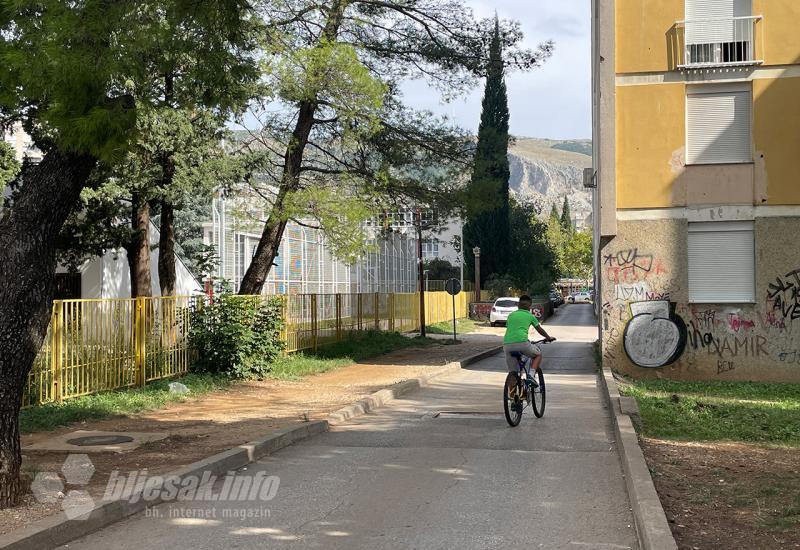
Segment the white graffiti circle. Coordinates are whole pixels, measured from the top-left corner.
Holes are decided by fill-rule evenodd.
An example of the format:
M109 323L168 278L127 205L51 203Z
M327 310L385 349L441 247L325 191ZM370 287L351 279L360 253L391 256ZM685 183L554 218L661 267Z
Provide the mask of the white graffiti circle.
M674 318L670 314L670 304L666 301L649 301L630 304L632 317L626 326L623 337L625 351L632 362L638 366L651 368L664 366L676 360L682 352L685 345L685 326L683 332Z

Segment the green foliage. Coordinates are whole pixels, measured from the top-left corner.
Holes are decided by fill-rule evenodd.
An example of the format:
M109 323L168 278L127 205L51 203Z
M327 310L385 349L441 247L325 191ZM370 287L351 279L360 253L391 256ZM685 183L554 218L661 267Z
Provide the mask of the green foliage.
M327 345L320 348L315 355L321 358L338 358L347 357L354 361L359 361L401 349L426 346L436 344L436 340L418 337L409 337L396 332L372 331L353 334L351 338Z
M14 149L4 141L0 141L0 205L2 205L2 191L11 181L15 179L21 168L21 164L16 159Z
M574 230L568 198L565 194L560 221L562 229L567 235L571 235Z
M551 209L550 214L548 220L548 224L553 223L560 224L560 216L559 214L555 203L551 203Z
M650 437L702 441L727 440L800 446L800 384L777 384L746 382L680 382L661 380L635 382L622 387L622 392L636 398L640 409L644 434Z
M49 403L30 407L20 411L20 428L23 433L50 430L73 423L104 419L108 417L127 415L160 408L170 403L183 401L188 398L196 397L227 386L229 382L227 378L205 374L188 374L180 378L161 380L149 383L143 388L139 388L100 393L68 400L61 403ZM189 388L189 394L170 393L168 386L171 381L179 381Z
M589 156L592 156L592 144L590 140L569 140L567 141L559 142L551 146L555 149L579 153Z
M478 134L477 148L474 159L472 177L466 192L466 221L464 230L466 265L474 265L473 247L478 246L481 251L481 279L486 280L490 275L505 273L509 267L508 251L511 239L509 199L509 186L510 170L508 157L509 131L509 113L506 87L504 77L504 65L498 24L495 29L490 46L488 72L482 105L481 119Z
M482 288L487 291L492 298L496 298L506 296L513 296L521 293L516 286L515 280L509 275L500 275L494 274L488 277Z
M548 225L538 218L539 210L536 204L528 201L513 201L511 205L511 247L506 253L512 260L509 268L508 275L515 288L533 295L547 294L556 280L560 275L560 268L557 254L548 238Z
M282 312L282 301L278 298L263 299L259 297L240 296L225 294L218 297L212 302L199 307L191 313L190 343L196 357L191 371L224 375L234 379L242 379L265 376L269 372L271 363L280 355L283 349L280 332L283 325Z
M426 327L426 331L430 334L453 334L453 325L452 320L433 324ZM473 332L476 330L479 325L476 321L466 318L462 318L456 320L456 330L457 334L461 334Z
M452 278L460 278L460 268L451 264L449 261L438 258L432 258L424 262L424 269L428 272L427 276L429 280L446 280Z
M159 105L163 97L163 77L169 67L179 67L182 77L192 84L191 93L200 105L227 111L247 95L247 86L256 79L254 52L259 36L260 23L249 3L237 1L190 3L185 0L99 1L70 2L43 0L39 2L3 2L0 15L0 112L18 115L41 149L47 152L53 145L63 151L84 154L112 163L120 160L135 136L139 114Z
M562 256L563 270L566 276L587 280L591 278L593 270L593 262L592 235L584 232L575 232L570 235L568 235L564 244Z

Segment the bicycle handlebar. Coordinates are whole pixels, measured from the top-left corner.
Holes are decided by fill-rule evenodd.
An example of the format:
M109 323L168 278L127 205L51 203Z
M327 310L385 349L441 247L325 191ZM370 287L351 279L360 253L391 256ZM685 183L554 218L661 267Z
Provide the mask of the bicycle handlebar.
M556 338L546 339L547 338L536 341L530 341L531 345L546 344L556 340Z

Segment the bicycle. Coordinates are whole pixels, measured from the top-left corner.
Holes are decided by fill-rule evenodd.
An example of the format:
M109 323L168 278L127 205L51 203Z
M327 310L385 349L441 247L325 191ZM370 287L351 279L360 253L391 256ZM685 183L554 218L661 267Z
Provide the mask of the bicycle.
M518 372L508 372L503 390L503 401L505 417L510 426L514 427L520 424L524 408L531 406L536 417L540 418L544 415L546 400L546 390L544 378L541 366L536 369L536 381L531 375L527 367L531 359L519 352L512 352L511 356L518 359ZM547 339L532 341L533 345L548 343Z

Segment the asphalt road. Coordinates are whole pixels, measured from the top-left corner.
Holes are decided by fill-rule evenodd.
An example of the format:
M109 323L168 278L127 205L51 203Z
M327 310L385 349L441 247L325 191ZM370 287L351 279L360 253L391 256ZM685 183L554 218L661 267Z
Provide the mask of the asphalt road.
M500 355L446 376L388 406L255 463L239 474L277 476L280 485L270 501L178 502L160 506L70 544L68 548L121 550L147 548L190 549L247 548L386 548L448 549L463 548L626 549L638 547L621 469L593 367L591 343L597 336L590 305L564 305L546 327L560 341L544 347L544 367L548 388L547 410L543 420L526 413L519 428L510 428L503 417L501 396L506 367Z

